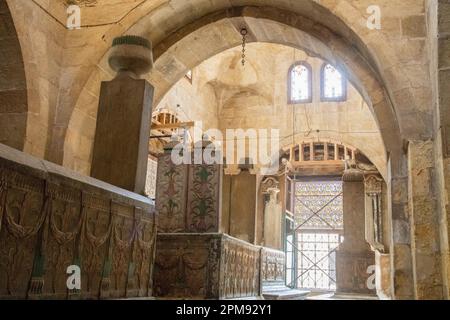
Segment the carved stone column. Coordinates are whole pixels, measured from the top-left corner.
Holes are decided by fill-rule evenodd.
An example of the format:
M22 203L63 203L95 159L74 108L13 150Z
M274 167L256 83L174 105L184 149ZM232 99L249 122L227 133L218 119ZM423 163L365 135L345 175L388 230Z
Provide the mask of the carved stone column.
M366 217L366 239L375 251L376 250L384 253L383 238L383 227L382 196L382 179L375 175L368 175L365 179L366 207L365 205Z
M264 246L270 248L278 250L282 250L282 206L279 197L280 190L278 181L272 177L268 177L262 181L261 191L264 197L264 208L263 231L263 242Z
M117 72L117 76L112 81L102 82L91 170L91 176L119 187L141 194L145 193L145 183L148 159L148 146L150 130L150 121L154 88L145 80L138 77L149 72L153 64L151 44L145 39L132 36L125 36L114 40L112 52L109 61L111 68Z
M375 265L375 257L368 244L365 239L365 202L364 179L363 172L355 168L350 168L345 171L343 178L343 203L344 225L344 241L339 247L336 255L337 281L337 294L375 294L374 290L368 288L367 281L370 275L367 272L370 266Z

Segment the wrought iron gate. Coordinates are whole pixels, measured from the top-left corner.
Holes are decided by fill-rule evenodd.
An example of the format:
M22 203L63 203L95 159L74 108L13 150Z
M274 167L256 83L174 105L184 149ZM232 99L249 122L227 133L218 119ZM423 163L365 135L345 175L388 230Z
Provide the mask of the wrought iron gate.
M287 283L292 287L331 291L336 290L336 251L342 240L343 227L342 184L341 180L321 178L307 181L297 180L288 180L287 192L291 198L290 203L286 216L290 223L290 228L286 228L287 276Z

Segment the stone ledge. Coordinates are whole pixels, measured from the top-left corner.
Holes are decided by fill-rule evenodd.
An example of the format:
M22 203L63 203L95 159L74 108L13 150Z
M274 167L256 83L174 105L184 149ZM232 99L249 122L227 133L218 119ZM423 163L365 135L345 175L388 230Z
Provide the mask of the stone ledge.
M0 167L9 168L24 174L30 175L56 183L64 182L71 186L84 190L94 191L97 193L111 193L113 200L119 200L124 203L137 205L143 209L154 211L154 202L148 198L114 186L99 180L86 176L84 176L71 170L47 161L42 160L2 144L0 144Z

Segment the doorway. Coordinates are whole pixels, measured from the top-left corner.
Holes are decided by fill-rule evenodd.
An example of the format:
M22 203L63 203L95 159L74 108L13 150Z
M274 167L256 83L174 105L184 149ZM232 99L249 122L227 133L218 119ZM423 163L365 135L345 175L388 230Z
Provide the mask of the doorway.
M287 188L288 202L286 217L286 230L285 245L287 261L287 285L293 288L306 289L313 291L325 292L336 291L336 251L343 240L343 194L342 181L340 177L319 177L305 179L296 177L288 180Z

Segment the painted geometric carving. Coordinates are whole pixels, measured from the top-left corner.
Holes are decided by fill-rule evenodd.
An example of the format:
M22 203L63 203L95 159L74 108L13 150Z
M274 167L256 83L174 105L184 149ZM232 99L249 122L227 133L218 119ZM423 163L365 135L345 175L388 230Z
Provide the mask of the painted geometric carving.
M158 224L158 229L164 233L169 233L184 232L185 228L186 189L187 187L187 166L182 165L178 166L174 165L170 155L163 155L159 158L158 165L158 175L156 209L159 215Z
M193 165L189 167L189 189L187 213L187 227L189 232L201 233L204 232L217 232L218 230L219 202L218 204L220 185L220 167L212 165Z

